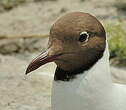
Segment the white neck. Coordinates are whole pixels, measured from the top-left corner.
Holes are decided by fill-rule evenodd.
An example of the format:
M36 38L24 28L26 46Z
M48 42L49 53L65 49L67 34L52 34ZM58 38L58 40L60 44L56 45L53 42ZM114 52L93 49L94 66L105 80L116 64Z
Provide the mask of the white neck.
M105 50L102 58L98 60L98 61L92 68L87 71L85 71L81 77L84 83L86 82L92 84L94 86L98 86L100 87L101 85L101 88L111 86L112 84L111 74L110 72L109 57L108 45L106 42L106 48Z
M111 78L111 76L109 68L109 56L108 47L107 45L103 56L91 69L90 69L82 74L77 76L76 78L71 81L67 82L59 81L55 81L53 82L52 95L52 110L84 110L83 108L88 108L86 109L85 110L112 110L114 108L113 105L111 105L113 95L112 90L113 86Z

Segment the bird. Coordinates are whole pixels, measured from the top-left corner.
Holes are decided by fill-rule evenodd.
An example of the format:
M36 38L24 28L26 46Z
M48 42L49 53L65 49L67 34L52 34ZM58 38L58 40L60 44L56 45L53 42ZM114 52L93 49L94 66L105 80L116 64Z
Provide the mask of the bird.
M122 84L115 83L112 81L110 69L108 44L105 30L103 26L98 19L94 16L88 13L82 12L71 12L64 15L57 20L52 26L49 34L48 49L44 52L31 61L26 70L26 74L30 73L38 68L43 65L50 62L55 62L57 66L54 74L54 78L52 87L51 104L51 110L126 110L126 86Z

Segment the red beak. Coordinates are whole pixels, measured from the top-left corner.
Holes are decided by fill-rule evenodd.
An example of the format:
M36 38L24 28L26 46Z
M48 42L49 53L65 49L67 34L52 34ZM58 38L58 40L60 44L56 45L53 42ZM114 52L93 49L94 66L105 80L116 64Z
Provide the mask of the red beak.
M49 62L51 62L55 60L59 55L60 57L60 54L56 55L50 55L48 54L49 50L47 50L47 51L39 55L39 56L32 60L32 61L27 68L25 75L26 73L26 75L31 72L35 70L41 66Z

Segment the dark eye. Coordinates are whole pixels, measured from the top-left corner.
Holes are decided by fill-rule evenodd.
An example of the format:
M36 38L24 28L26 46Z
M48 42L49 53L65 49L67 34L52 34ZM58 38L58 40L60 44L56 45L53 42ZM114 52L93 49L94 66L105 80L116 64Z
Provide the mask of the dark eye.
M85 42L83 41L87 42L89 37L89 34L86 32L81 32L80 34L79 41L81 42Z

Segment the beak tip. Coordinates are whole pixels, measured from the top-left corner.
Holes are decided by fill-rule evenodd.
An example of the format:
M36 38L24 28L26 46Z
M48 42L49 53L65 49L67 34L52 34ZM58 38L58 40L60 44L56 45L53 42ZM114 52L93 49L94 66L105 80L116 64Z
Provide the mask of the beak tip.
M29 74L27 73L29 72L25 72L25 75Z
M29 73L26 69L25 75L27 75Z
M28 68L27 69L25 73L25 75L26 75L32 71Z

